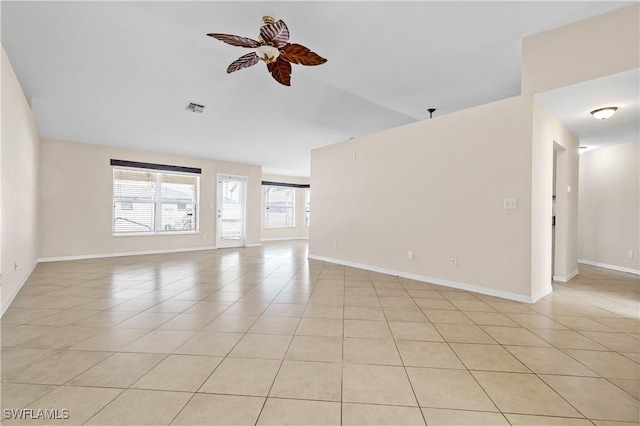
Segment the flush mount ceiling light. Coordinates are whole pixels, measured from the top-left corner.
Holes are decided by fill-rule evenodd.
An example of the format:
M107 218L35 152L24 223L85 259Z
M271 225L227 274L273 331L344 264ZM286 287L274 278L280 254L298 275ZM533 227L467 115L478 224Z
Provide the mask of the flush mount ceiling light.
M600 108L592 111L590 112L593 117L597 119L603 120L608 118L614 115L618 108L616 107L603 107L605 108Z
M255 65L261 60L265 62L268 70L276 81L286 86L290 86L292 63L307 66L319 65L328 61L304 46L294 43L289 43L289 31L284 21L275 19L266 15L263 19L264 24L260 29L260 34L257 40L234 35L213 33L207 35L230 45L252 49L253 51L232 62L227 69L228 74Z

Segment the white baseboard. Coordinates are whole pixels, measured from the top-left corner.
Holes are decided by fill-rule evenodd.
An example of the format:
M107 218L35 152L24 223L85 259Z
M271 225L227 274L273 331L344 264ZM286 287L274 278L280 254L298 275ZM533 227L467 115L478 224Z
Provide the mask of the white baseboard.
M560 276L554 275L553 278L554 281L563 282L567 282L579 274L579 272L576 268L576 270L567 275L563 276Z
M157 254L163 254L185 252L210 250L214 250L218 248L214 246L209 246L207 247L184 248L174 249L141 251L111 253L90 254L52 257L38 258L38 262L49 262L62 261L79 260L92 259L116 257Z
M530 304L549 293L551 289L546 289L536 295L537 299L530 297L513 293L462 283L431 277L378 267L367 265L336 259L313 255L307 256L310 259L328 262L342 265L401 277L423 282L440 285L447 287L459 289L516 301Z
M252 243L250 244L246 244L243 246L248 248L251 247L259 247L263 244L259 243Z
M28 273L24 276L22 282L19 284L11 295L1 307L0 318L3 316L14 300L17 295L29 278L31 274L32 274L38 263L37 260L32 266Z
M551 285L549 285L537 293L532 296L532 301L529 303L535 303L547 295L551 293L552 293L553 289Z
M640 275L640 270L637 270L629 268L606 264L582 259L578 259L578 263L593 266L614 270L622 272L631 273L631 274Z
M261 241L263 242L276 241L280 241L299 240L307 240L310 238L306 237L284 237L280 238L262 238Z

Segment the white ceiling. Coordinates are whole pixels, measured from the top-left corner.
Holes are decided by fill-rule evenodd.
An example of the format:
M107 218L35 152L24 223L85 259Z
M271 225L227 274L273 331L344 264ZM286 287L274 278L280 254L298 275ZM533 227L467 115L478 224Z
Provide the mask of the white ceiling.
M1 2L2 42L26 93L32 95L41 136L262 165L263 172L308 177L310 150L336 142L425 119L431 106L438 109L435 116L520 94L521 38L633 3L612 1L515 2L205 2ZM293 66L291 87L283 87L270 77L263 64L227 75L226 66L247 51L205 36L213 31L256 38L264 14L286 21L293 42L302 43L329 60L326 64L314 67ZM184 111L189 101L206 105L203 115Z
M536 97L571 131L580 138L580 145L587 147L588 151L622 143L633 142L640 140L640 68L539 94ZM589 111L608 106L619 107L614 116L604 120L593 119Z

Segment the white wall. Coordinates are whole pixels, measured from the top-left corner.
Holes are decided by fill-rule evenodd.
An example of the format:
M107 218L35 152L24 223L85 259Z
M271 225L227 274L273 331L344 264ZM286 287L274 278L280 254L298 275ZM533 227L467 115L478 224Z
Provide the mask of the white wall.
M555 29L528 37L523 40L523 49L521 90L524 97L528 97L547 91L637 68L640 64L640 41L638 34L640 15L640 6L635 4L630 6ZM558 194L556 222L555 279L568 280L577 273L578 250L577 245L577 213L578 159L577 140L534 97L533 102L532 174L532 260L532 286L534 294L543 294L550 285L548 278L551 274L551 224L553 149L554 142L563 147L558 157L558 168L563 171L558 177ZM573 186L572 194L566 191L567 186Z
M515 299L534 301L551 291L552 237L551 218L554 146L560 147L558 185L565 190L560 194L555 265L560 278L569 279L577 272L577 234L578 140L534 98L537 93L636 68L639 60L638 19L640 6L636 5L523 39L522 96L520 96L312 151L313 223L310 234L310 252L313 257L362 266L437 283L459 286ZM502 199L518 197L519 210L502 211ZM448 267L450 257L458 257L458 267ZM408 250L414 251L414 260L407 259Z
M640 274L640 142L633 142L580 154L579 257L581 262L590 263ZM633 258L628 257L628 250L633 250Z
M264 186L262 189L262 207L261 211L262 229L262 241L296 239L308 239L309 235L309 227L304 226L305 222L305 188L295 188L295 218L294 220L295 226L290 228L268 228L264 227ZM308 185L310 179L305 177L296 177L276 175L263 174L262 181L285 183Z
M531 104L525 99L517 97L419 122L411 125L321 148L312 151L311 180L313 202L310 250L312 257L371 267L432 282L468 286L482 292L520 300L531 300L531 236L530 232L531 190ZM518 210L503 210L503 198L518 198ZM451 257L457 258L457 267L449 266ZM408 259L409 250L413 251L413 260Z
M640 15L640 5L638 3L584 20L525 38L522 47L522 74L521 89L523 94L534 94L638 68L640 57L640 39L639 35Z
M557 280L566 281L577 274L578 166L578 138L571 133L538 101L534 97L532 115L532 207L531 218L532 252L531 283L533 295L542 295L551 291L552 265L552 224L553 170L553 161L554 145L558 148L556 184L555 268L553 273ZM570 185L572 192L567 192Z
M216 246L216 197L217 173L248 176L246 239L247 245L260 243L261 167L227 162L146 152L82 143L47 139L43 138L41 143L40 204L40 257L46 259L70 256L88 256L149 251L209 248ZM199 233L186 235L112 236L112 170L109 159L126 160L201 168Z
M37 263L38 247L37 217L38 205L37 201L39 138L34 116L18 81L4 49L2 49L1 107L1 199L1 292L2 312L3 314Z

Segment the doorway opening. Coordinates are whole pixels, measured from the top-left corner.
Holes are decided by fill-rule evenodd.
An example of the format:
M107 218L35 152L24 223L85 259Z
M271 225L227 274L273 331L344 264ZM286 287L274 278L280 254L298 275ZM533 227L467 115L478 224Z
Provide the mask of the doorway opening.
M569 185L567 165L568 157L567 149L561 145L554 141L553 148L553 183L552 190L551 233L552 237L551 264L551 271L552 279L558 281L566 281L565 275L566 275L565 267L568 243L567 238L568 223L567 200L567 194L570 189Z

